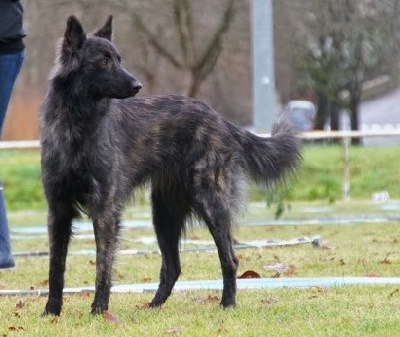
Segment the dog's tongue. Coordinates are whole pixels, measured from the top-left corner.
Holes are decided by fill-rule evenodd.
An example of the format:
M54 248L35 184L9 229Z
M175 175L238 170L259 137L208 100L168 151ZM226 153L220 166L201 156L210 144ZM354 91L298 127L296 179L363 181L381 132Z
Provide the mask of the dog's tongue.
M106 322L113 323L117 323L119 322L110 312L106 311L105 310L102 314L103 317Z

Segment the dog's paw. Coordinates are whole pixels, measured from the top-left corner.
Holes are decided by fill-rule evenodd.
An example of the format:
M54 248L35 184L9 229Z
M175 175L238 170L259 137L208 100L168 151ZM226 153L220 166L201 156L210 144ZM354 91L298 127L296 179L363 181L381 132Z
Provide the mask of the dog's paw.
M44 310L41 315L41 317L44 317L52 315L55 316L60 316L62 304L60 302L56 301L48 301L46 305Z
M144 307L150 308L153 309L158 309L162 307L163 303L155 302L149 302L151 303L146 303Z
M222 303L221 301L220 306L223 310L224 309L236 308L236 303Z
M41 314L40 317L46 317L50 316L59 317L60 315L60 313L56 313L50 312L49 311L45 309Z

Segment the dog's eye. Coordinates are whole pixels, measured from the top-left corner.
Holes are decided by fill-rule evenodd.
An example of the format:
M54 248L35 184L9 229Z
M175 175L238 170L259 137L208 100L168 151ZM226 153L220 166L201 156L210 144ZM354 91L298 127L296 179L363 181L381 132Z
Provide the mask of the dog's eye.
M108 60L106 59L102 59L101 62L102 67L103 66L107 66L108 64Z

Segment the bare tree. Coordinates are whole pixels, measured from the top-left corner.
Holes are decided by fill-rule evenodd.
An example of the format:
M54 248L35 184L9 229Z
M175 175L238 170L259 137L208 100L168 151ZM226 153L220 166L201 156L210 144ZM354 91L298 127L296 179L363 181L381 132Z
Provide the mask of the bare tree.
M195 26L193 25L192 0L173 0L172 4L173 8L175 27L179 37L180 47L180 52L177 56L176 50L176 46L170 46L168 42L162 35L160 31L155 32L151 30L136 11L132 13L136 23L137 28L144 33L150 43L158 53L172 64L175 68L189 72L191 78L187 94L194 97L198 91L201 84L213 70L223 47L223 39L233 21L239 0L229 0L223 11L219 24L215 31L206 43L204 48L196 48L194 33Z
M224 1L224 7L219 21L216 28L207 41L201 36L202 43L196 43L196 32L197 26L194 22L196 17L193 13L193 0L173 0L159 4L164 7L172 6L167 12L173 12L173 18L174 28L179 40L178 42L165 35L165 30L154 24L153 20L143 19L143 12L146 8L146 5L142 5L135 1L123 0L78 0L79 3L83 4L104 3L102 4L112 5L113 9L117 9L131 17L134 24L134 31L138 31L145 35L147 41L154 49L157 53L156 55L163 58L174 67L190 74L190 80L187 91L187 96L196 96L201 84L214 69L223 47L224 36L229 30L239 6L239 3L243 0L228 0ZM153 55L143 43L141 51L145 54L143 58L144 62L138 66L143 73L152 84L152 76L154 76L154 62L149 61L148 56ZM150 9L154 12L154 6Z

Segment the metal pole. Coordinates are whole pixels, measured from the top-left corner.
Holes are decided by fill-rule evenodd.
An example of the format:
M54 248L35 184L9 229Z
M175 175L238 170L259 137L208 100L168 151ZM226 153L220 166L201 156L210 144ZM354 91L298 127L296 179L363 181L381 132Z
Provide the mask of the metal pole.
M343 152L343 200L347 202L350 201L350 174L349 153L349 148L350 138L345 137L347 138L342 138Z
M273 11L272 0L252 0L252 24L253 46L253 78L254 126L256 132L267 132L271 130L272 123L276 114L274 63L273 32Z

